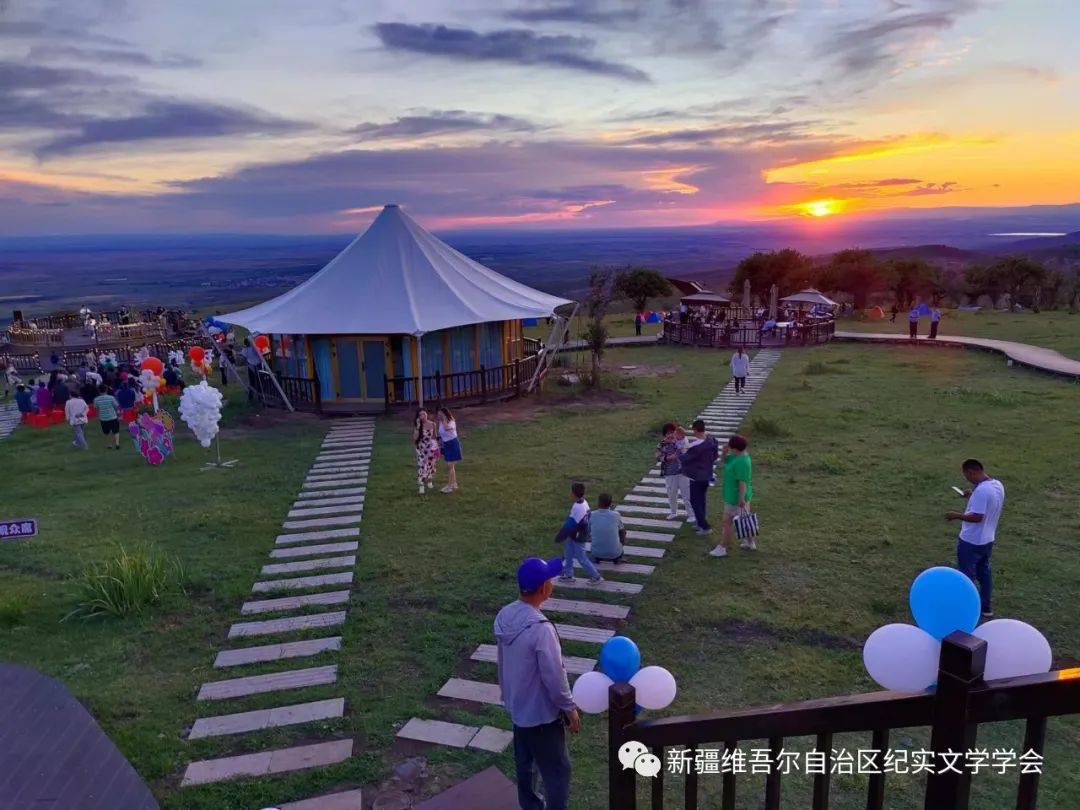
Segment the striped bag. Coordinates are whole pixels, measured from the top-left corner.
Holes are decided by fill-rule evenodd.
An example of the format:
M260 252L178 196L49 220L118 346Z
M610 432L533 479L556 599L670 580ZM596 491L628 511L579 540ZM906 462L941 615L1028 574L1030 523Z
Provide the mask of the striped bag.
M737 538L741 540L746 540L755 538L759 533L759 521L757 513L744 510L733 518L733 525Z

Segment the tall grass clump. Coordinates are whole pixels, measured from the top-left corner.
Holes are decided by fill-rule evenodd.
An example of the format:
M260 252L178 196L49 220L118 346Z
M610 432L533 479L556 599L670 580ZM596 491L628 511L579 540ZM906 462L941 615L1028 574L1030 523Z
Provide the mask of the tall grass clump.
M783 426L779 420L763 417L756 417L751 420L750 427L751 436L763 438L779 438L790 437L792 434L790 430Z
M74 581L78 601L75 608L66 617L90 618L104 616L124 617L143 614L148 608L158 605L170 594L184 593L182 567L178 560L149 548L140 548L130 552L121 546L116 557L103 562L90 564Z

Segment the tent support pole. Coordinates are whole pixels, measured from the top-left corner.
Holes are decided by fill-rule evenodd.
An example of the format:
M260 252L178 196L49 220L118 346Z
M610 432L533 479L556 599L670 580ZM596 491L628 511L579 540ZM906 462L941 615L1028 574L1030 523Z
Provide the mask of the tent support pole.
M418 409L424 409L424 402L422 360L422 338L425 333L416 333L415 337L417 344L417 357L418 367L417 372L418 388L417 395Z

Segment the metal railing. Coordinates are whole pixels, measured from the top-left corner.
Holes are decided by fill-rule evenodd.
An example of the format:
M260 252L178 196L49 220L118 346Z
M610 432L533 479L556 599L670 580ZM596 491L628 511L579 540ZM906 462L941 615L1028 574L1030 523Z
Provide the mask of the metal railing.
M742 711L635 721L635 689L626 683L610 686L608 758L610 810L634 810L637 801L635 771L621 767L617 752L626 741L638 741L664 762L667 746L690 748L691 758L702 743L722 743L726 752L735 750L741 741L767 740L771 762L790 737L815 737L815 752L824 758L824 767L814 775L812 790L797 806L828 810L834 734L858 732L871 733L871 750L884 757L892 729L930 726L933 760L925 788L925 808L968 808L971 770L944 767L951 755L973 749L980 724L1016 720L1026 720L1022 750L1042 758L1048 717L1080 713L1080 669L987 682L983 682L987 642L958 630L942 641L936 690L919 693L881 692L800 702ZM1039 773L1020 771L1015 807L1021 810L1034 810L1037 800ZM866 806L871 810L885 808L886 778L883 768L869 775ZM762 806L767 810L780 808L781 771L774 767L767 773ZM689 810L699 807L698 771L690 769L685 774L682 805ZM737 781L734 770L722 773L720 804L721 810L735 808ZM653 810L664 807L664 769L651 782L650 799Z
M778 327L768 330L762 330L762 323L756 322L749 326L746 322L734 322L715 325L707 325L696 322L677 322L669 318L663 322L663 338L666 342L705 347L754 347L767 346L814 345L829 342L835 331L835 320L805 322L787 327Z
M416 403L422 386L424 401L436 407L444 401L473 399L483 402L491 398L504 398L508 396L518 396L525 390L536 368L537 356L532 355L512 363L488 368L482 366L476 370L444 374L437 372L420 380L417 376L384 377L385 385L385 409Z

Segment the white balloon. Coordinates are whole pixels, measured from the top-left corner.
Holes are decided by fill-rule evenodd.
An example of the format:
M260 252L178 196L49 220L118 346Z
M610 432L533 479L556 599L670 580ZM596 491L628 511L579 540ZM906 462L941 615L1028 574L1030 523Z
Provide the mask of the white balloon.
M222 401L221 392L212 387L205 380L196 385L186 386L181 396L179 411L181 419L187 424L203 447L208 448L219 430L218 424L220 420Z
M902 691L923 691L936 681L940 652L940 642L918 627L906 624L897 623L883 626L874 631L865 642L863 650L863 659L868 673L874 681L886 689Z
M587 713L600 713L608 709L609 699L609 689L613 682L608 676L598 671L591 671L581 675L574 684L572 692L575 703L580 710Z
M661 666L648 666L641 669L628 681L636 689L636 702L646 709L664 709L674 700L677 690L676 681L670 672Z
M1052 665L1052 653L1048 641L1036 628L1024 622L1012 619L996 619L976 627L972 634L988 642L984 675L986 681L1048 672Z

